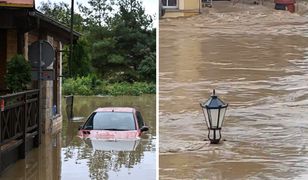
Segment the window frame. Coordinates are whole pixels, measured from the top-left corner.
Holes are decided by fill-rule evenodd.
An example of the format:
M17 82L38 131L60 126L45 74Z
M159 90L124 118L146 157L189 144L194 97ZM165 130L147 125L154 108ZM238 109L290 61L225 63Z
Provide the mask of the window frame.
M138 127L140 129L144 126L145 126L144 120L140 111L136 111L136 115ZM141 127L139 123L140 123L141 120L142 125ZM140 120L139 118L140 116Z
M176 6L168 6L168 4L169 0L166 0L167 5L165 6L162 2L163 8L168 9L177 9L179 6L179 0L176 0Z
M94 129L94 124L93 119L94 121L94 116L98 113L109 113L109 111L104 111L100 112L94 112L89 116L85 122L82 127L83 130L97 130L99 129ZM129 131L133 131L137 130L137 124L139 127L138 121L138 117L136 122L136 118L133 112L132 113L132 117L133 119L134 129L128 130ZM86 126L89 122L90 121L92 121L92 127L91 129L87 129L85 128ZM119 113L131 113L129 112L116 112Z

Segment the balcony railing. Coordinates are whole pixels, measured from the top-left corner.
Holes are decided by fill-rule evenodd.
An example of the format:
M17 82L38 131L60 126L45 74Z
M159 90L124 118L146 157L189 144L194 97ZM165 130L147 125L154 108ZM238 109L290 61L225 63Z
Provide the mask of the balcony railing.
M10 144L15 144L14 146L18 147L20 145L24 145L20 158L24 158L26 149L25 150L26 144L26 140L28 136L39 138L39 90L32 90L28 91L12 94L0 96L0 148L1 146L0 152L5 151ZM35 144L39 142L37 141ZM1 153L0 156L1 159Z

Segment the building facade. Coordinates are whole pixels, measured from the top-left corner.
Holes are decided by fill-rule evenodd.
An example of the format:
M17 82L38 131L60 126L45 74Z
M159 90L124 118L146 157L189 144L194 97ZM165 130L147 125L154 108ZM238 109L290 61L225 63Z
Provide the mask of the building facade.
M202 3L201 5L201 0L162 0L162 4L164 9L166 10L165 13L164 17L172 17L189 16L199 14L201 11Z
M41 138L45 134L47 138L60 132L62 125L61 101L62 95L61 91L62 71L62 58L63 46L70 43L70 29L55 20L48 17L35 9L34 1L28 0L23 1L19 0L8 0L4 2L0 2L0 106L0 172L19 158L24 158L27 151L41 142ZM7 64L14 55L21 54L29 61L29 46L34 42L40 40L47 41L52 47L55 54L53 62L46 70L52 70L54 78L52 79L40 81L34 78L26 91L11 93L6 87L5 80ZM73 31L73 37L75 43L81 34ZM32 73L36 73L35 68L32 68ZM45 153L51 153L46 151Z

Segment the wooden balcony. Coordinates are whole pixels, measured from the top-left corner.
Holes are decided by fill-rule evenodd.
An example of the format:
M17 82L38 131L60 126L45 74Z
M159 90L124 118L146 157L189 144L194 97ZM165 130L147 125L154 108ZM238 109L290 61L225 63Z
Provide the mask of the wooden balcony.
M22 92L0 96L0 172L4 170L8 166L13 163L18 159L25 158L26 152L34 147L38 147L40 140L40 125L39 118L40 114L39 97L39 90L32 90L28 91Z

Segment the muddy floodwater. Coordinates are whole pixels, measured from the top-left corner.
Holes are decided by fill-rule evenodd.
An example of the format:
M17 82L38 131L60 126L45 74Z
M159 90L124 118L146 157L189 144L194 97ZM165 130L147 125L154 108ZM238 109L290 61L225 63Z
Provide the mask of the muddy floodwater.
M70 123L67 119L65 109L65 101L63 101L63 127L60 133L53 135L46 135L40 147L35 149L28 153L26 159L20 160L1 175L0 179L15 180L13 179L24 180L74 180L101 179L105 180L122 179L128 180L135 179L143 179L156 180L156 174L156 104L155 95L146 95L142 96L104 97L75 97L74 102L74 114L75 118ZM99 141L81 140L77 135L78 128L86 119L89 114L97 108L107 106L136 107L142 113L145 123L151 128L141 138L135 141L104 141L106 142Z
M202 14L197 16L173 19L163 19L160 23L160 147L160 179L291 179L308 179L308 17L304 14L292 14L286 11L274 11L272 7L243 4L237 4L233 6L228 2L215 2L212 9L203 10ZM229 104L222 132L222 138L226 140L218 145L209 145L207 138L207 129L199 103L207 99L215 87L216 94Z

